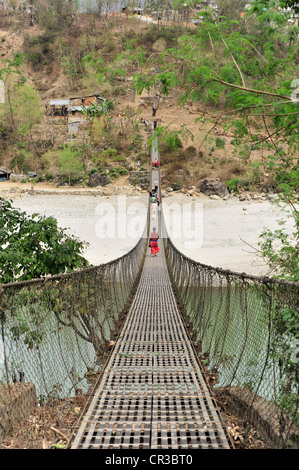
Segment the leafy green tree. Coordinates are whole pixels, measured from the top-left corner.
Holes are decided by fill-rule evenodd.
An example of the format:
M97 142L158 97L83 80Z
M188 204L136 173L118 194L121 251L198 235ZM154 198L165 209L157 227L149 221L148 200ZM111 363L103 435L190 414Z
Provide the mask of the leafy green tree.
M275 179L278 190L278 199L277 203L285 210L286 216L279 221L281 228L273 231L268 229L263 232L260 237L261 240L259 244L262 254L271 269L273 275L276 277L298 282L299 280L299 210L298 206L299 184L299 176L298 159L294 167L293 159L285 155L275 155L270 157L267 163L268 171L273 171L275 174ZM291 231L287 224L290 220L292 227Z
M162 71L152 75L160 84L164 73L172 80L166 79L167 92L174 86L182 91L180 101L182 106L193 101L199 110L196 122L203 127L207 122L209 126L202 143L208 139L215 127L220 126L234 135L232 141L235 151L245 165L250 165L252 151L258 149L264 157L256 165L260 164L259 172L270 173L281 201L287 205L293 218L295 230L287 245L289 249L279 252L270 241L276 239L269 232L264 234L268 241L264 237L263 253L272 267L276 267L275 275L298 279L296 242L298 245L298 214L296 207L299 192L298 171L298 149L299 117L298 103L292 97L292 85L298 74L298 26L288 22L289 15L279 8L278 2L269 0L265 9L265 3L257 0L251 4L244 21L228 20L224 18L219 21L207 18L196 32L189 34L184 34L178 39L177 46L168 50L163 54L167 59L167 65L163 63L162 58L156 58L156 64ZM139 73L133 78L138 90L150 89L152 77L148 74ZM284 245L286 247L286 239L277 233ZM155 63L152 58L152 71Z
M22 54L15 54L12 60L6 60L7 66L0 70L0 77L3 81L5 86L5 103L0 106L0 129L8 129L11 134L15 138L22 136L26 136L30 135L31 130L34 125L40 123L42 118L42 112L40 108L40 101L38 91L28 83L22 69L25 63L26 55Z
M3 283L13 282L38 278L47 275L53 275L72 271L78 268L86 267L88 264L87 260L83 257L83 251L86 244L75 237L67 234L67 230L59 228L56 220L52 217L46 217L36 214L29 216L25 213L13 207L12 202L0 198L0 282Z
M83 174L83 170L84 170L80 155L76 151L71 148L66 147L59 152L57 154L58 169L58 173L62 176L67 177L69 181L69 186L71 183L71 177L79 177Z
M47 174L53 177L63 178L67 178L70 186L72 177L77 179L83 176L84 171L83 158L79 150L71 146L65 146L62 148L47 151L42 157L43 167Z
M297 0L277 0L276 3L278 5L282 8L291 8L295 13L299 13L299 4ZM268 0L262 0L258 3L262 3L264 7L269 7L269 4L272 3Z
M168 95L170 90L171 85L175 87L176 75L172 72L163 67L163 69L159 67L157 68L152 67L147 70L140 72L134 76L132 87L140 94L145 90L146 90L150 99L152 108L152 116L155 117L158 109L164 97Z

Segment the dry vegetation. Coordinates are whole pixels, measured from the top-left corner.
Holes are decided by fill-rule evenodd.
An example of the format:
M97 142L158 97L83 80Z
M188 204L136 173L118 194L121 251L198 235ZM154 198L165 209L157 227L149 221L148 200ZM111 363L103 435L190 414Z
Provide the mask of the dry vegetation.
M104 79L99 85L92 69L88 66L82 71L82 57L99 50L105 67L122 51L123 38L137 38L140 45L147 47L149 54L164 50L172 45L172 36L181 32L179 28L173 30L161 39L159 31L151 26L135 19L124 16L114 17L108 25L95 17L81 15L70 28L57 34L46 30L37 25L32 27L17 25L0 29L0 56L3 61L11 58L13 53L25 52L29 59L24 71L30 85L37 90L40 101L39 105L43 115L41 123L33 126L28 139L25 144L25 148L29 155L26 170L43 172L43 155L54 147L69 142L70 137L65 130L65 126L53 126L49 118L49 100L57 98L66 98L98 92L108 100L114 100L114 108L111 112L109 129L86 129L71 140L80 151L80 155L87 162L86 171L94 168L92 159L109 147L115 148L118 152L126 157L126 167L136 167L136 160L141 160L143 167L147 167L148 156L147 145L149 133L139 121L140 116L152 122L152 109L146 92L139 96L130 90L130 80L134 70L128 68L128 76L121 80L110 82ZM200 117L212 116L222 110L196 108L194 104L188 103L183 107L179 107L179 97L182 90L178 90L162 100L157 113L158 125L174 131L183 130L180 151L171 151L165 144L161 149L161 157L166 175L172 175L163 179L164 185L178 181L185 186L198 186L201 180L207 177L218 178L225 182L237 176L253 184L262 182L261 176L248 167L250 161L261 158L260 152L253 152L246 164L237 157L231 144L232 136L224 132L220 126L215 127L207 123L203 124L196 121ZM7 141L0 156L0 163L12 167L16 172L20 172L16 160L20 146L19 141L12 143ZM79 178L74 183L84 183L84 178ZM30 161L35 162L30 168Z

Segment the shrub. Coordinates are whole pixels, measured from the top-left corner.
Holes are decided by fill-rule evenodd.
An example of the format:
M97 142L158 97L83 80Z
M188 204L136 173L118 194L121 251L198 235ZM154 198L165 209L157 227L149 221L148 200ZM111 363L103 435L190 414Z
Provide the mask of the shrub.
M221 148L221 149L225 148L225 139L223 139L219 137L217 137L215 142L216 148Z

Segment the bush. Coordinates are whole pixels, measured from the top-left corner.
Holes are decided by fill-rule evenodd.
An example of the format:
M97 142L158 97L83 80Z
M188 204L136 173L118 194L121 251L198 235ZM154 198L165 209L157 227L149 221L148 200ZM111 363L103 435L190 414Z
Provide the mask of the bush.
M248 181L244 180L245 179L240 180L239 178L235 177L225 183L229 191L230 192L234 192L239 193L239 190L241 187L244 188L248 187L249 185Z
M88 245L73 236L69 236L66 229L61 229L58 227L57 220L52 217L46 217L36 214L29 216L24 212L22 212L12 206L11 202L0 198L0 283L4 283L18 281L27 280L51 274L53 275L80 268L86 267L88 264L87 260L82 256L83 250Z
M123 155L115 155L117 156L113 156L112 159L113 162L126 162L126 157Z
M216 148L219 148L224 149L225 147L225 139L223 139L219 137L217 137L215 142Z
M167 131L163 136L163 141L162 145L163 151L171 151L169 152L182 148L182 143L176 131Z
M27 55L30 63L35 67L39 65L42 66L50 64L53 58L52 45L56 39L56 35L52 33L45 32L45 33L35 37L30 38L27 34L24 39L24 48Z

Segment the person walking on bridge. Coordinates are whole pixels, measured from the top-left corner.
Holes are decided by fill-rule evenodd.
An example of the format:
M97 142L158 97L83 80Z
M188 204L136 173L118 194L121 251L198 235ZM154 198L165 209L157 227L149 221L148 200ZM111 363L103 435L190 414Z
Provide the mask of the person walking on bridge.
M152 231L150 235L150 241L151 253L153 257L155 257L157 253L161 252L160 251L158 244L159 234L156 230L156 227L153 227Z
M151 210L153 219L156 220L157 210L158 208L157 199L154 195L152 198L151 205Z
M158 169L159 167L159 162L157 158L156 157L153 163L152 161L152 169Z

